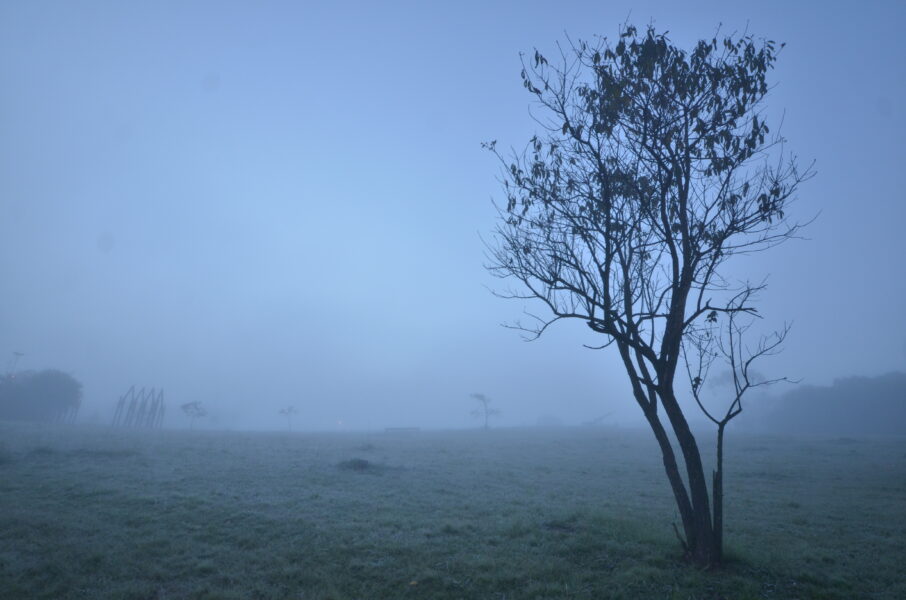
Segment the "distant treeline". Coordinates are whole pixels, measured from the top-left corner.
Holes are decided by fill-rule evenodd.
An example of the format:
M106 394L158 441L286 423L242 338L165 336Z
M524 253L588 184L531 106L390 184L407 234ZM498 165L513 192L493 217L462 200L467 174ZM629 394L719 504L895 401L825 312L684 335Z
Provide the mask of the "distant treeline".
M0 420L57 421L70 422L74 420L80 407L82 394L82 384L70 375L54 368L36 372L25 371L3 377L0 381Z
M798 386L782 396L764 416L763 425L766 429L788 433L804 433L842 435L862 435L883 434L906 435L906 373L895 372L875 377L851 377L835 380L831 386Z

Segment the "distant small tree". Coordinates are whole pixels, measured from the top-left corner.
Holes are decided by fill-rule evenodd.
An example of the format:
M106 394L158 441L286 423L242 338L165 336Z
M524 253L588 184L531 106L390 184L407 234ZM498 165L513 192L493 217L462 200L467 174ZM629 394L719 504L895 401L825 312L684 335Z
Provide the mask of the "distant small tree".
M472 417L483 417L484 421L484 429L489 429L489 418L500 414L499 410L490 407L491 402L492 400L482 393L473 393L470 397L474 399L479 403L479 407L472 411Z
M198 418L206 417L208 413L199 400L181 405L182 410L190 419L190 429L193 429L194 425L194 421Z
M292 431L292 417L299 412L297 410L294 406L288 406L279 410L279 414L286 417L288 424L289 430Z

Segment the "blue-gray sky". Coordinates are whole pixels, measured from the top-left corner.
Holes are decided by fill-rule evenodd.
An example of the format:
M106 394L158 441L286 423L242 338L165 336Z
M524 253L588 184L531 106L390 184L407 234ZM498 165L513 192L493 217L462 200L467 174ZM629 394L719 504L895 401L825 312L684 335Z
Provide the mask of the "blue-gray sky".
M576 423L616 409L619 420L636 416L615 354L583 350L588 335L580 326L558 328L530 345L498 324L518 317L524 305L491 297L480 238L494 227L497 163L478 146L485 139L520 147L535 131L519 75L519 51L552 51L558 39L614 35L627 17L640 26L652 22L681 46L722 31L742 30L788 43L773 74L769 109L784 112L783 132L802 161L816 160L817 177L803 187L794 211L802 219L821 214L805 233L811 241L796 241L738 266L754 279L771 274L762 310L770 322L795 324L779 366L784 374L821 385L846 374L873 375L906 367L906 252L903 153L906 44L900 31L906 12L902 2L821 3L632 2L8 2L0 7L0 359L23 351L20 368L56 367L71 372L86 385L83 417L107 420L115 398L131 384L164 386L170 405L201 399L222 425L280 426L277 408L294 403L307 427L471 426L469 392L484 391L502 408L501 424L527 424L548 413Z

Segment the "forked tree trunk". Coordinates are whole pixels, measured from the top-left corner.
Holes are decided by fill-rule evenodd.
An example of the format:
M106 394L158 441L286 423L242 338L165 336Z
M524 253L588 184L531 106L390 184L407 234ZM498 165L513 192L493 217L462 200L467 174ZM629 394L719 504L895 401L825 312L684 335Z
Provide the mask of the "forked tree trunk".
M715 510L713 522L707 486L701 459L694 437L683 419L681 423L672 423L684 459L689 487L688 493L681 478L673 449L660 421L656 418L649 420L662 451L666 473L671 484L683 524L685 540L682 540L687 557L698 566L707 568L719 565L721 561L720 530L722 505L717 502L722 495L722 489L719 485L714 488L715 496Z
M690 548L687 541L695 537L693 511L691 503L677 463L675 454L667 433L654 411L646 412L646 416L661 450L664 467L681 517L685 539L681 537L680 541L683 545L684 551L688 553Z
M700 453L696 441L676 400L668 390L660 390L662 402L682 452L687 474L692 511L691 529L695 533L686 540L689 556L694 563L702 567L710 567L720 563L720 557L714 555L712 516L707 483Z
M720 561L720 554L715 552L714 534L708 489L700 454L693 434L671 390L662 388L647 388L650 393L656 393L667 415L674 434L680 446L687 474L688 488L681 475L676 456L668 434L657 413L656 407L652 406L644 391L646 387L630 366L629 348L619 343L618 348L630 374L630 379L637 402L641 407L661 449L664 466L682 521L685 539L680 536L687 557L697 565L706 568L718 565Z

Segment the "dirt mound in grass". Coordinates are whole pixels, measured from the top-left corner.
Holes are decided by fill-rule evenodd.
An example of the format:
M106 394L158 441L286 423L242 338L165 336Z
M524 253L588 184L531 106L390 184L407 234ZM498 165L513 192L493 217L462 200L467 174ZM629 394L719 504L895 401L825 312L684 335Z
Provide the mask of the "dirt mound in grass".
M337 467L341 470L357 472L376 472L381 470L381 466L373 463L365 459L359 458L352 458L338 463Z

